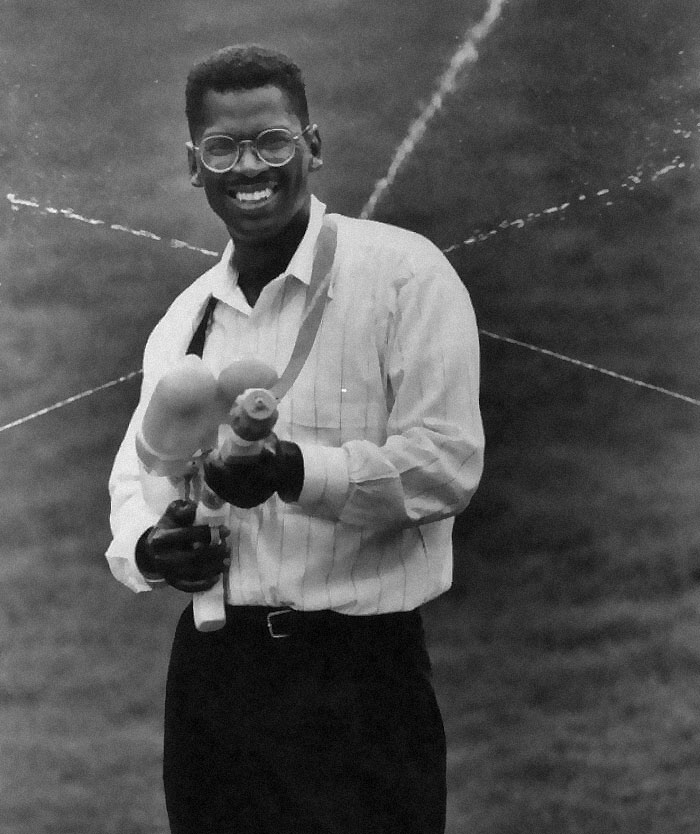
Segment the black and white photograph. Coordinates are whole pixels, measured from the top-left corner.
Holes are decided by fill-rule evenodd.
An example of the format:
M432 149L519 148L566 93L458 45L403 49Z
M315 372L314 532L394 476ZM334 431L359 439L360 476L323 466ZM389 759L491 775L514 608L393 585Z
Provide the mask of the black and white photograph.
M698 834L700 823L700 6L696 0L126 0L0 0L0 831L4 834Z

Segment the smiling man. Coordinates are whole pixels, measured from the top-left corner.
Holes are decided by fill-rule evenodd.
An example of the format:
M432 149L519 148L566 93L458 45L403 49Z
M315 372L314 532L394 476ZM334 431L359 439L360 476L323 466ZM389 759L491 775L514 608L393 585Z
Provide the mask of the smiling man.
M221 261L176 298L146 343L141 399L115 461L111 479L113 540L106 556L116 578L137 592L167 585L188 593L209 588L224 575L227 623L220 631L197 631L189 605L176 628L166 689L164 775L167 809L173 834L323 834L442 834L445 823L445 740L421 624L420 606L449 589L452 572L451 524L476 490L483 466L483 436L478 403L479 371L478 335L468 294L444 256L423 237L391 226L329 213L311 193L311 175L322 166L319 128L310 121L300 69L284 55L249 45L222 49L191 69L186 90L189 174L231 237ZM301 331L308 351L279 407L279 419L262 452L243 458L206 457L202 470L209 486L225 504L226 522L215 535L177 507L177 491L168 483L155 489L140 467L134 441L159 379L187 353L196 353L215 377L239 358L252 355L281 374L293 363ZM322 298L316 329L309 331L306 298ZM326 278L313 293L317 274Z
M240 53L240 87L232 91L229 85L231 63L222 65L217 54L190 72L187 89L187 114L192 140L188 148L192 185L204 188L210 207L225 224L234 243L233 264L244 293L256 297L262 287L285 268L307 229L311 204L309 175L321 165L321 143L318 127L309 123L308 108L300 77L289 67L277 67L278 83L271 83L273 75L266 75L265 66L272 72L276 59L257 50L258 63L245 65L245 53Z

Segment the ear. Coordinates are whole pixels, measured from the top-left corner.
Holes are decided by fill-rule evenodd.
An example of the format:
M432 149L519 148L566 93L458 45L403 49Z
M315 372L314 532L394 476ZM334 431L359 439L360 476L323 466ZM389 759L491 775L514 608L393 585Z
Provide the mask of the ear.
M322 143L320 133L317 126L315 124L311 130L307 139L309 148L312 156L309 162L309 170L312 171L317 170L322 167L323 163L321 156L321 149Z
M201 177L199 162L193 146L193 143L188 141L186 144L188 157L188 164L191 184L195 187L203 187L203 183Z

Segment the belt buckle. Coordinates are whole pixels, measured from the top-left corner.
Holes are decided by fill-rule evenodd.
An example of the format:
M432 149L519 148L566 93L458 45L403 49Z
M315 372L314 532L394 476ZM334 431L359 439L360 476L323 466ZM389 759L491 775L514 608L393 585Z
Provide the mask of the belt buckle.
M282 615L286 614L292 611L291 607L279 610L270 612L266 616L268 632L273 639L277 639L290 637L291 633L280 633L276 632L274 627L273 618Z

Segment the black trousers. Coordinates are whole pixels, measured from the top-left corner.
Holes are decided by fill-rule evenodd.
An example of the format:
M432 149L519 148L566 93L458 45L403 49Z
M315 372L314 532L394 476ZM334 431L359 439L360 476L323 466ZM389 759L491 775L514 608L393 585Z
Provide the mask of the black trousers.
M177 627L168 674L165 715L164 775L165 796L172 834L443 834L445 825L445 739L443 725L432 687L420 615L417 611L368 617L349 617L329 612L273 617L274 631L291 635L277 639L268 633L267 609L230 608L226 628L214 633L197 633L188 606Z

